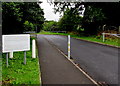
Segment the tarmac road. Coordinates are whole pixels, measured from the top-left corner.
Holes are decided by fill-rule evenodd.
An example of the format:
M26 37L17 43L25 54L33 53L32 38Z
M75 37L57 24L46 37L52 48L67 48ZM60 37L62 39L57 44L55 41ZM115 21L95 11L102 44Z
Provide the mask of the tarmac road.
M110 46L105 46L101 45L88 42L72 38L71 39L71 56L75 61L75 62L79 64L83 69L84 70L95 80L99 82L105 82L109 84L118 84L118 53L119 53L117 48L109 47ZM66 36L52 35L44 35L44 37L55 45L66 54L67 54L67 38Z
M96 86L92 81L88 79L85 75L74 66L70 61L66 59L66 57L61 54L55 47L44 38L44 35L38 35L37 38L38 51L40 66L41 70L41 74L42 86L50 86L48 85L55 86Z

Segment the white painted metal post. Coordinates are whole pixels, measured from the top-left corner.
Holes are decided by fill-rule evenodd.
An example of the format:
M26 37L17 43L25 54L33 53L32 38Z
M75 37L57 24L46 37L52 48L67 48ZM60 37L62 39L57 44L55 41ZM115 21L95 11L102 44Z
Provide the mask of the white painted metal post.
M9 52L9 58L13 58L13 52Z
M26 51L24 51L24 64L26 64Z
M8 56L9 56L7 52L6 54L6 65L8 68Z
M105 42L105 33L102 33L103 37L103 42Z
M70 59L70 35L68 35L68 59Z
M35 39L33 39L32 42L32 58L36 58L36 46Z

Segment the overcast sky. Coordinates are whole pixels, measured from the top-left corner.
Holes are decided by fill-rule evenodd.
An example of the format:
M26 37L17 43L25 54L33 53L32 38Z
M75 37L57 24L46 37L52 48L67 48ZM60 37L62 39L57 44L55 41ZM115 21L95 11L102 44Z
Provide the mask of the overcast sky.
M47 0L40 0L40 1L44 2L40 4L41 8L44 9L44 14L45 12L44 16L46 19L47 20L53 20L58 21L60 17L60 14L58 13L56 14L53 12L54 10L53 11L54 5L49 5L51 4L47 3Z

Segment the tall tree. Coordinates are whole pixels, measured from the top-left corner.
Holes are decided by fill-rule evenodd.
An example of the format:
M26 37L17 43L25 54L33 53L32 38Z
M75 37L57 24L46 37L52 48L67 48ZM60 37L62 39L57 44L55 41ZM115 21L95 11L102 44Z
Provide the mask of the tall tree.
M85 29L85 33L88 34L88 33L92 34L96 34L98 30L99 31L105 24L110 25L117 26L117 28L120 24L119 25L120 20L118 19L120 14L119 11L120 7L120 3L119 5L120 2L115 2L116 3L110 2L112 3L108 2L98 2L100 3L96 2L81 2L77 3L63 2L55 2L55 12L60 12L60 13L66 10L66 8L74 9L73 11L74 13L74 10L78 10L80 14L81 9L82 10L83 10L82 5L84 5L86 10L85 11L82 23L83 28Z
M96 8L98 8L102 9L102 11L106 17L105 23L111 25L115 25L116 26L120 25L120 23L119 25L120 20L118 19L120 14L119 10L120 8L120 2L90 2L92 3L88 2L90 3L84 3L85 7L92 6Z
M34 25L34 29L31 30L36 30L36 26L37 28L37 32L39 32L42 27L42 25L44 22L44 13L42 9L41 9L37 3L38 2L30 2L32 3L24 2L25 3L21 2L22 3L14 2L6 2L2 3L2 12L3 18L2 16L3 20L2 18L3 22L2 21L3 29L3 34L9 34L20 33L24 33L22 32L28 30L26 29L25 28L25 24L29 24L24 22L28 21L30 26L33 27Z
M34 24L35 26L36 31L39 32L43 25L41 24L43 24L45 19L44 18L44 14L43 9L41 9L39 5L38 6L37 2L34 2L30 3L32 2L27 3L29 2L23 4L25 5L21 8L24 8L22 9L23 13L23 22L27 21L26 20Z
M85 34L88 35L95 35L100 31L99 26L102 26L105 22L104 21L106 18L103 12L102 13L102 9L94 7L95 6L87 6L86 8L82 22L82 26L84 29Z
M20 28L22 28L22 23L21 22L23 13L21 12L19 6L20 8L20 5L24 4L22 3L12 3L14 2L8 3L7 2L5 3L6 2L2 3L2 32L3 34L14 33L20 33L24 30Z
M57 31L58 29L58 23L55 21L45 21L43 25L44 26L43 30L48 31Z
M73 9L67 9L64 13L63 17L62 17L58 23L59 27L60 30L71 31L77 31L78 24L79 26L81 23L81 19L82 19L77 10L73 11Z

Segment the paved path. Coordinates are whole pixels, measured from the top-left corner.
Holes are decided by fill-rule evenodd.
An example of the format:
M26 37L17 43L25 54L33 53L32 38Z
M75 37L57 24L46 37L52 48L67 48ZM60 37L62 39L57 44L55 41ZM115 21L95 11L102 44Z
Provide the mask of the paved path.
M40 65L41 67L42 81L43 84L79 84L78 86L82 86L80 84L89 84L86 86L96 86L91 84L94 84L84 75L70 62L54 47L45 39L44 40L44 35L38 35L37 38L37 42L39 51Z
M101 82L105 82L109 84L117 84L118 82L118 53L119 53L117 48L114 48L106 46L101 45L88 42L82 41L83 40L79 40L72 38L71 39L71 55L72 57L75 61L76 62L91 76L97 81ZM55 45L66 54L67 54L67 37L63 36L53 35L45 35L44 37Z

